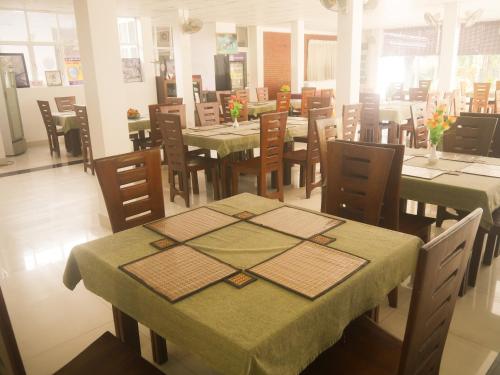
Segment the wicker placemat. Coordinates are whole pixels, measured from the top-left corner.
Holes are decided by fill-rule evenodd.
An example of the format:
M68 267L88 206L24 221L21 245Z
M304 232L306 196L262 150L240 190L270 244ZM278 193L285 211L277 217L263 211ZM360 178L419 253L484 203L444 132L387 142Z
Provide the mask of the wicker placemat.
M272 229L281 232L301 238L306 239L326 231L344 223L344 221L319 214L303 210L294 207L284 206L250 219L249 221Z
M310 299L315 299L348 278L369 262L369 261L341 251L316 244L311 242L306 241L268 260L253 267L248 271L260 277L299 294Z
M171 302L176 302L224 279L240 271L214 258L208 256L185 245L181 245L135 261L119 267L135 279Z
M442 171L440 170L414 166L403 165L402 172L403 175L414 177L431 180L445 173L446 173L446 171Z
M215 211L206 207L200 207L200 208L162 219L146 224L145 227L165 236L169 237L177 241L182 242L186 241L218 229L238 221L238 219Z
M464 173L483 176L490 177L500 178L500 166L496 165L481 164L475 163L461 169L462 174L463 173Z

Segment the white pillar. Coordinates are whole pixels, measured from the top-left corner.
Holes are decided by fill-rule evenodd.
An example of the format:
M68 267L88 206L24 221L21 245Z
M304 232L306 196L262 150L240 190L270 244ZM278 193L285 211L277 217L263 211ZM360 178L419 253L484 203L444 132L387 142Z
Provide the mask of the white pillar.
M337 59L336 80L336 100L337 116L341 117L343 104L359 103L361 50L362 36L363 0L349 0L344 11L338 13Z
M264 69L263 46L263 32L260 26L248 26L248 69L250 78L249 83L251 101L255 101L257 99L256 92L256 88L264 86Z
M304 81L304 20L297 20L292 22L291 33L291 89L293 93L299 93L303 87Z
M127 119L127 103L123 79L117 23L116 0L74 0L74 7L82 66L85 83L85 94L94 156L95 158L127 152L131 150L131 143L129 139Z
M177 96L182 98L186 108L186 121L188 127L194 127L194 102L192 84L191 39L190 34L183 32L182 25L189 16L188 10L180 9L178 12L177 22L174 23L173 28L173 39L174 49L175 71Z
M444 13L441 40L441 47L439 60L438 81L438 89L440 93L451 91L455 88L455 78L460 32L460 11L458 2L452 2L444 4Z

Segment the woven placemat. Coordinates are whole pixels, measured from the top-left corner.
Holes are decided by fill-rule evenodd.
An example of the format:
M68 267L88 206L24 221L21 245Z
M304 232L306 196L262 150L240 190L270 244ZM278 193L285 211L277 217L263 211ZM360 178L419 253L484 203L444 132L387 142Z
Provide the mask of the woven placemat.
M351 276L369 262L365 259L334 249L316 244L311 242L306 241L278 255L251 268L249 272L310 299L315 299L328 291Z
M294 207L284 206L268 212L254 217L248 221L287 234L304 239L310 238L344 223L344 221L319 214L299 209Z
M402 172L403 175L425 179L431 180L441 175L446 173L446 171L442 171L440 170L414 166L403 165Z
M122 266L120 268L132 277L171 302L176 302L193 294L230 276L239 272L238 270L214 258L208 256L185 245L181 245L132 262Z
M464 173L483 176L489 177L500 178L500 166L496 165L491 165L474 163L460 170L463 174Z
M196 209L155 221L144 225L145 227L165 236L169 237L177 241L182 242L186 241L218 229L238 221L238 219L215 211L206 207Z

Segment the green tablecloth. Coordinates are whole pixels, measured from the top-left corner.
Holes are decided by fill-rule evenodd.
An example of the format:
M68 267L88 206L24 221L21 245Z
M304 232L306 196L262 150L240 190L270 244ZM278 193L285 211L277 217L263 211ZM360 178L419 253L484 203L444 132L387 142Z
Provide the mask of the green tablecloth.
M254 117L256 117L261 114L266 112L273 111L276 109L276 101L274 100L268 100L270 101L258 102L249 102L248 105L248 112L249 116Z
M470 212L479 206L484 210L480 226L487 230L493 225L492 212L500 206L500 178L497 178L461 173L457 175L445 174L430 180L416 178L403 175L401 183L401 197L407 199L458 209ZM440 159L435 165L429 166L427 157L414 157L404 163L408 165L425 167L450 171L457 171L471 164L470 163ZM407 149L405 154L416 155L428 154L429 150L417 150ZM500 159L482 157L481 161L491 164L500 165Z
M77 246L72 251L67 263L64 278L65 285L72 290L83 279L85 287L171 341L199 355L211 366L222 374L297 374L327 348L339 339L345 326L355 318L378 304L392 289L413 272L421 241L416 237L354 222L349 221L330 231L337 239L331 246L369 259L370 263L347 280L314 301L309 300L261 279L239 290L222 281L175 304L170 303L119 270L118 266L157 251L148 243L161 237L146 228L138 227ZM239 223L232 227L227 227L187 243L213 256L229 262L238 267L248 267L272 256L297 243L298 239L246 223ZM242 194L208 205L214 209L227 214L249 211L258 214L280 206L279 202L248 194Z
M76 122L76 117L74 112L56 112L52 114L54 119L57 125L62 126L62 130L66 133L72 129L78 129ZM150 129L150 124L149 117L143 117L133 120L128 120L129 132L137 132L137 131Z
M411 112L410 108L412 104L416 104L421 102L401 101L390 101L380 105L380 121L393 122L397 124L402 124L407 122L407 120L411 118Z
M243 151L249 149L258 148L260 144L260 133L244 135L227 134L234 131L229 125L228 127L220 128L216 130L208 130L208 133L197 131L204 128L189 128L184 131L183 139L186 145L213 150L217 151L218 155L224 157L234 152ZM307 119L303 118L288 117L287 128L285 140L288 142L293 140L293 137L300 136L307 136ZM259 127L259 121L251 121L240 124L239 130ZM213 134L210 136L202 136L205 134Z

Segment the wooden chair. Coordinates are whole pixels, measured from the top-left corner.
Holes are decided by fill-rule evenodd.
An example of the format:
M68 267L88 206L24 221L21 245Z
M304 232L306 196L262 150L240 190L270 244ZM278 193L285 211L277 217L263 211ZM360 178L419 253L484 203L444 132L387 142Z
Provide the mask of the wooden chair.
M309 109L308 124L307 149L289 151L284 153L283 158L285 166L292 164L300 164L300 186L306 186L306 199L310 198L311 193L314 188L322 186L322 180L315 181L316 168L316 164L320 163L320 159L318 143L318 137L316 131L316 121L320 119L325 119L332 118L333 111L332 107L324 107L326 108Z
M239 89L235 91L236 98L241 102L245 102L248 103L249 101L249 93L247 89Z
M75 96L69 96L65 97L56 97L54 98L58 112L69 112L73 111L73 106L76 102L76 100Z
M61 155L60 150L59 137L64 135L62 128L58 127L55 123L54 119L51 112L50 106L48 101L44 101L38 100L37 102L39 107L46 130L50 151L51 157L55 151L58 157Z
M415 103L410 106L411 118L408 123L400 126L400 144L407 144L405 143L408 133L410 137L410 143L411 147L418 148L428 148L428 130L425 124L425 107L423 103Z
M86 106L79 106L75 105L73 106L76 117L75 121L78 126L80 132L80 136L82 151L82 155L84 170L84 172L87 172L87 168L90 168L93 176L95 173L94 166L94 162L91 142L91 138L88 119Z
M360 375L368 374L373 375L439 374L440 365L455 305L482 213L482 209L477 209L464 219L423 246L419 253L415 279L404 340L402 341L392 335L368 318L364 316L351 323L346 329L342 338L332 347L319 356L301 375L317 374Z
M409 100L412 101L423 102L427 102L428 90L429 89L419 88L410 88L409 91Z
M260 156L249 160L230 162L229 165L232 175L232 194L238 194L238 180L240 174L251 174L257 176L257 181L258 195L275 199L284 200L283 182L283 157L284 141L287 118L287 112L263 114L260 118ZM267 173L275 173L277 177L277 190L272 192L267 189Z
M230 110L229 105L231 101L231 94L220 94L220 97L222 109L222 114L223 122L228 123L232 123L233 121ZM248 101L245 101L242 110L240 111L240 115L238 118L238 122L248 121Z
M170 189L170 201L173 202L176 195L180 195L185 201L186 207L190 207L190 182L189 177L191 176L194 194L199 194L199 190L197 174L198 170L211 170L214 189L214 200L219 199L219 183L217 165L217 161L209 158L203 158L199 156L192 156L186 153L186 148L183 141L181 124L180 123L180 116L175 114L159 113L157 119L162 136L168 167ZM176 186L176 176L178 180L178 184Z
M291 93L289 92L277 92L276 95L276 112L289 112L290 108Z
M308 108L310 109L314 109L330 107L331 105L331 98L326 96L322 97L312 96L307 99L308 101Z
M491 145L497 122L497 119L488 117L465 117L461 116L457 120L443 136L443 151L448 152L461 153L474 155L487 156L489 155Z
M358 130L360 123L362 104L353 104L349 105L343 105L342 116L343 140L351 141L355 141Z
M474 88L473 97L470 103L470 112L488 113L489 105L489 96L491 84L489 83L474 83Z
M310 87L303 87L301 93L301 111L300 115L303 117L307 117L308 116L309 104L308 98L311 97L315 96L316 92L316 88Z
M334 90L332 89L321 89L320 92L320 97L325 97L330 98L330 99L334 97Z
M500 114L479 113L467 112L461 112L460 115L462 117L471 117L484 118L484 117L497 119L497 125L493 134L493 138L488 156L498 158L500 158Z
M206 103L196 103L196 110L199 120L199 124L201 127L206 126L216 125L220 124L219 107L218 102L208 102Z
M360 93L360 103L362 104L360 120L360 141L368 142L379 143L381 138L380 113L380 98L378 94L366 93Z
M391 96L391 100L396 100L400 101L405 100L404 88L404 84L401 82L396 82L391 84L391 91L392 95Z
M159 147L151 149L98 159L94 161L95 169L105 202L113 233L115 233L147 223L165 217L161 172L161 157ZM123 325L129 325L138 346L138 338L137 322L123 313L113 306L113 313L117 335L125 335ZM153 348L153 355L155 362L161 363L167 359L166 341L151 330L151 340Z
M325 209L327 213L373 225L378 225L380 221L383 202L390 171L390 166L394 156L394 150L387 148L381 148L369 147L352 142L342 142L336 141L328 143L328 165Z
M167 97L166 96L164 105L175 106L184 104L183 103L183 98L181 97Z
M184 117L184 122L181 116L181 122L185 124L185 109L184 105L173 105L159 104L149 105L150 128L149 137L146 142L146 147L152 148L157 147L162 147L163 149L165 163L166 161L166 151L163 145L163 140L161 132L159 126L159 122L157 116L160 113L174 113Z
M327 142L331 141L336 140L338 135L337 131L337 127L334 118L325 118L323 119L318 119L315 121L316 125L316 132L318 139L318 144L320 159L320 166L322 186L321 187L321 211L325 213L326 197L326 185L328 169Z
M260 88L256 88L257 101L259 102L268 101L269 99L269 95L268 88L266 87L262 87Z
M430 89L432 84L432 80L419 80L419 88L424 89L426 89L428 92Z

